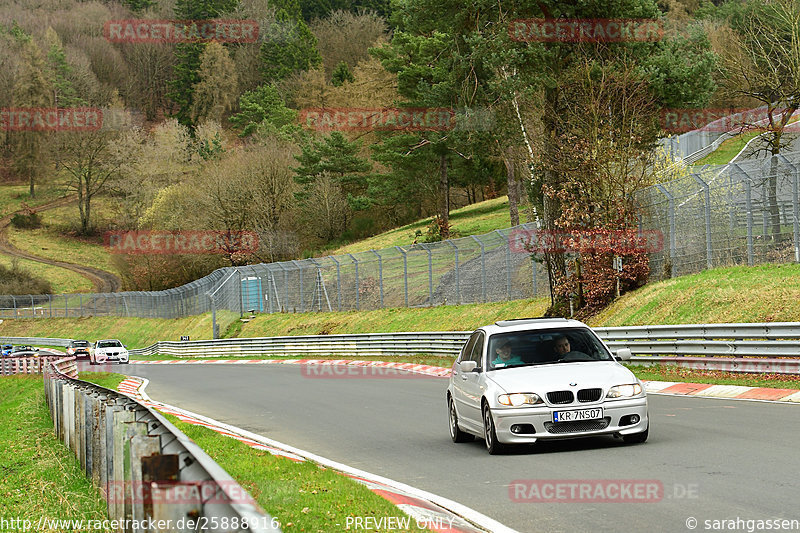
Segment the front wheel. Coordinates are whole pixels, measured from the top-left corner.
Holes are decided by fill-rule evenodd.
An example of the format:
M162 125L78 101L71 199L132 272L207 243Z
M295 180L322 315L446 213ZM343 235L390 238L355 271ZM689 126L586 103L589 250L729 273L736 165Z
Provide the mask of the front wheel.
M502 453L506 450L506 446L498 441L495 427L489 406L485 405L483 410L484 430L484 435L486 447L489 454L494 455Z
M472 441L474 436L461 430L458 425L458 419L453 400L448 397L449 426L451 439L455 443L460 443Z

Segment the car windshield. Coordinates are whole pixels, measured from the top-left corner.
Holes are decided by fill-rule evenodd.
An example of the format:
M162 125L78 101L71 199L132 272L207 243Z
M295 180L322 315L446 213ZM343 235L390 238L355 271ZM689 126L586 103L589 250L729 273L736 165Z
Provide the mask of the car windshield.
M612 361L612 356L592 332L586 328L564 328L533 331L521 331L491 335L489 341L489 370L498 370L514 367L573 362Z
M122 346L120 342L118 341L100 341L98 344L98 348L117 348Z
M73 341L72 344L73 347L86 347L89 345L88 341Z

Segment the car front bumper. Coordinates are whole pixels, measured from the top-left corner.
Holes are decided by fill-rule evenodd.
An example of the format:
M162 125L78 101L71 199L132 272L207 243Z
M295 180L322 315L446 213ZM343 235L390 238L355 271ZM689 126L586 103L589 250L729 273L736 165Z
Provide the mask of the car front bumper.
M640 433L647 429L649 423L646 397L601 402L585 405L551 406L539 406L527 408L492 408L498 442L509 444L517 444L534 443L538 440L551 439L567 439L616 434L625 435ZM553 412L593 408L603 407L603 423L598 420L569 423L574 425L553 424ZM639 417L638 423L620 425L621 419L635 415ZM512 426L521 426L523 432L512 432Z

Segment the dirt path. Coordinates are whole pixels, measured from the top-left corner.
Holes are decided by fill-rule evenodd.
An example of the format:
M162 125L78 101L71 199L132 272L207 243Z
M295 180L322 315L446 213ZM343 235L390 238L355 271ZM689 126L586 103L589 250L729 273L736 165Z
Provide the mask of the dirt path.
M0 219L0 253L11 256L35 261L73 271L90 280L93 285L95 292L102 293L118 292L121 286L120 279L115 275L100 269L63 261L58 261L38 256L19 249L12 245L8 238L7 231L11 218L17 213L12 213ZM36 207L35 211L43 211L67 205L77 200L74 196L68 196Z

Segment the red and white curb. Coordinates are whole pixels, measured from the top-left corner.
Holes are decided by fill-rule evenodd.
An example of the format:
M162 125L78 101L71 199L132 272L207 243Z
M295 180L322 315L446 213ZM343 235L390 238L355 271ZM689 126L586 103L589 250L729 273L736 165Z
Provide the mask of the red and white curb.
M145 391L148 379L130 376L118 385L118 390L147 406L177 417L183 422L206 427L226 436L232 437L254 448L298 462L309 461L337 471L364 485L373 492L390 501L420 524L424 524L429 530L441 533L518 533L512 529L459 503L387 478L366 472L256 434L177 407L151 400ZM173 361L148 361L147 364L173 363ZM427 367L433 369L451 371L438 367ZM264 359L249 362L265 363ZM208 361L216 364L222 361ZM420 367L428 365L410 365Z
M800 390L730 385L720 385L692 383L650 381L644 381L646 391L650 394L674 395L717 398L759 401L781 402L800 403Z
M643 381L647 392L651 394L677 395L746 400L800 403L800 389L783 389L729 385L719 385L675 382ZM175 360L131 361L132 364L290 364L330 366L337 365L394 369L434 377L448 378L451 372L450 368L408 363L377 361L301 359L230 359L188 360Z

